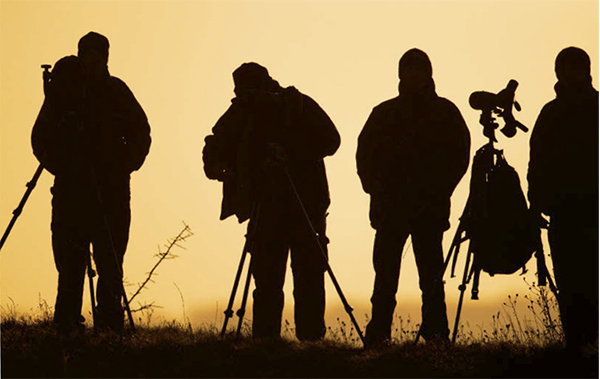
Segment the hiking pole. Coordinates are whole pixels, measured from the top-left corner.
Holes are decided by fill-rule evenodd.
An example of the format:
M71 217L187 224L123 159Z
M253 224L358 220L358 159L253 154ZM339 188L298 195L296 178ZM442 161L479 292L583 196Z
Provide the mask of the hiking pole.
M38 180L44 169L41 163L37 168L32 178L26 185L27 189L20 202L17 208L13 212L13 216L10 221L0 241L0 250L1 250L10 233L18 218L22 212L25 205L29 197L36 185ZM44 93L46 93L51 74L49 70L52 65L44 64L40 66L44 69L43 74L43 87Z
M327 256L319 240L319 235L315 230L294 183L287 170L284 166L284 172L292 188L299 205L303 212L303 213L322 255L326 265L326 269L343 304L346 312L347 312L364 346L366 345L366 342L362 332L353 314L353 308L349 305L335 276L329 264Z
M233 287L230 296L227 309L224 311L225 317L220 336L224 337L229 319L234 316L233 305L244 265L247 253L251 251L253 242L253 238L257 228L259 214L260 212L260 203L256 202L253 205L251 216L248 227L248 233L245 235L246 239L234 281ZM245 293L249 283L251 274L249 267L248 272L248 276L246 282ZM244 311L238 310L238 315ZM245 308L245 301L243 301L244 306ZM252 229L250 227L252 223Z

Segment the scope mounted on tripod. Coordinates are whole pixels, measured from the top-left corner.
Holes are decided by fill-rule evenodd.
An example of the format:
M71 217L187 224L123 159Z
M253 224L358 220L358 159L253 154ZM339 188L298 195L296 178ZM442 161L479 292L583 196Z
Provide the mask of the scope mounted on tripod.
M500 126L495 121L493 114L498 115L503 118L505 125L500 131L507 137L511 138L516 135L517 128L526 133L529 129L517 120L516 120L512 112L513 104L517 112L521 110L519 103L514 100L516 88L518 87L518 82L512 78L505 88L496 94L484 91L477 91L472 93L469 98L469 104L474 109L482 111L480 122L484 127L484 135L494 142L497 142L495 135L495 129Z

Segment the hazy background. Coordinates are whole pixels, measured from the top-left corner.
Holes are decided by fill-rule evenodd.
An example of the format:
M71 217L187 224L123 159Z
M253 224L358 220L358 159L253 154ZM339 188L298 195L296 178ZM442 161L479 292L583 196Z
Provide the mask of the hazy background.
M132 293L153 265L157 248L179 232L185 220L195 233L178 259L164 262L150 287L138 298L162 306L157 315L181 319L183 308L193 324L221 322L243 245L245 227L232 218L220 223L221 184L205 178L200 157L204 139L234 97L231 73L243 62L255 61L267 67L272 77L284 86L293 85L316 100L334 121L343 139L339 151L326 161L332 200L328 222L331 265L361 325L370 311L369 301L374 277L371 261L374 232L368 221L368 196L362 191L355 165L356 140L373 106L397 95L397 63L403 53L414 46L426 51L431 60L438 94L455 102L467 122L472 136L472 155L486 140L478 123L479 113L468 106L468 97L473 90L500 91L511 78L520 82L516 97L524 109L515 117L531 129L542 106L554 97L554 60L561 48L578 45L590 54L595 88L598 80L598 1L452 1L12 1L0 0L0 227L3 232L38 164L30 149L30 132L43 100L41 63L53 64L64 55L75 54L78 39L91 30L104 34L110 41L109 70L127 83L147 113L152 129L153 144L144 166L132 175L132 225L124 269ZM35 308L41 298L54 305L57 277L52 255L50 233L52 175L45 171L0 255L0 304L5 307L13 300L21 312ZM535 282L535 260L530 261L526 276L482 276L479 301L466 300L463 314L473 324L489 322L508 294L528 292L523 278ZM408 249L402 268L397 313L419 321L420 293L412 249ZM518 170L525 190L529 134L519 133L510 140L497 133L509 162ZM447 252L468 194L470 168L452 197L451 229L445 234L443 249ZM463 251L456 279L446 274L448 313L453 322L464 255ZM339 299L328 279L327 316L330 325L335 326L337 316L346 321ZM286 318L292 321L291 279L286 284ZM89 299L86 286L84 315L89 316Z

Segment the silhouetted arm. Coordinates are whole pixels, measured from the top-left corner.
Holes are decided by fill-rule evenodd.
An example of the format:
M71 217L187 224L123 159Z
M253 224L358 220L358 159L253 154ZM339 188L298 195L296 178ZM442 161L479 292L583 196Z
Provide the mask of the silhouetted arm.
M236 156L236 143L235 132L237 116L235 107L233 104L220 118L212 129L212 134L205 137L205 144L202 152L205 174L209 179L222 181L229 176L234 175L233 170L235 166Z
M340 145L340 136L334 124L322 108L310 97L300 93L294 89L287 89L287 91L295 91L296 94L287 95L296 98L292 100L296 109L288 116L292 118L290 127L284 139L283 144L286 151L291 158L298 161L303 161L316 162L327 156L331 156L336 152Z
M123 125L121 147L123 153L124 163L128 172L136 171L142 166L149 151L151 143L150 128L146 114L137 100L125 83L118 79L113 77L114 82L117 92L120 115L125 118Z
M551 105L547 104L542 110L539 115L534 126L530 140L530 157L527 176L528 182L528 197L531 209L537 212L542 212L548 214L551 197L549 189L552 185L549 180L552 175L551 160L552 153L551 138L550 133L552 128Z
M375 160L376 148L376 129L380 122L377 110L375 108L371 113L359 136L356 156L357 166L357 171L361 181L363 189L366 193L372 194L375 189L376 174L375 173L377 169Z
M468 168L470 157L470 134L467 126L459 110L454 104L449 103L448 132L445 138L445 155L439 159L441 169L440 174L445 180L447 195L450 196L466 172Z

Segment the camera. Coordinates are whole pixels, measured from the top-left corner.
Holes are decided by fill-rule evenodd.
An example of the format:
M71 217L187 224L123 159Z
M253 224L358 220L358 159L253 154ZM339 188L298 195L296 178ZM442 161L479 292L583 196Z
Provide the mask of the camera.
M491 139L492 141L497 142L494 132L499 125L496 123L492 113L498 115L504 119L505 126L500 130L505 136L511 138L515 136L518 128L526 133L529 129L514 118L512 111L513 105L517 111L521 110L519 103L514 100L516 88L518 87L518 82L512 78L505 88L496 94L484 91L477 91L472 93L469 98L469 104L474 109L483 111L479 121L484 127L484 135Z

